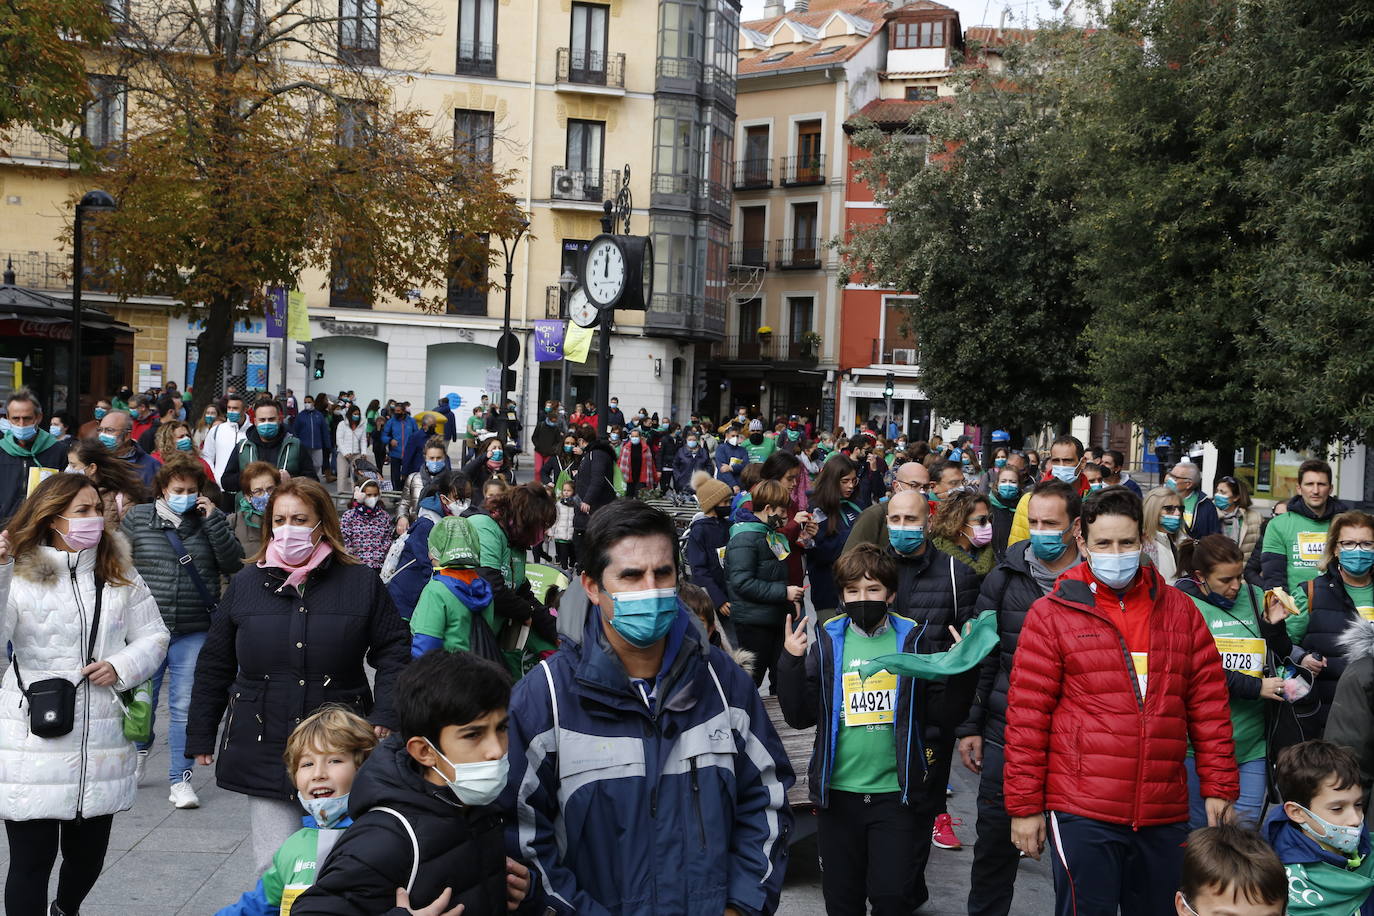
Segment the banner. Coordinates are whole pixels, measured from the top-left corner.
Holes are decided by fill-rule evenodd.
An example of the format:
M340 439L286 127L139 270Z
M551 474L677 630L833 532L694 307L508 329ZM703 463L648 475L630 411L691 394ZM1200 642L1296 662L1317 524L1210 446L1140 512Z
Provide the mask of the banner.
M288 312L288 292L282 287L269 287L267 292L268 298L265 314L266 324L266 331L268 339L282 339L284 336Z
M564 342L564 358L571 362L586 363L591 343L595 333L594 329L580 327L574 323L567 328L566 336Z
M288 293L288 312L287 335L296 341L309 342L312 338L304 294L298 290L293 290Z
M563 358L563 352L565 329L565 323L561 320L554 319L550 320L535 320L534 325L534 340L535 358L537 362L555 361Z

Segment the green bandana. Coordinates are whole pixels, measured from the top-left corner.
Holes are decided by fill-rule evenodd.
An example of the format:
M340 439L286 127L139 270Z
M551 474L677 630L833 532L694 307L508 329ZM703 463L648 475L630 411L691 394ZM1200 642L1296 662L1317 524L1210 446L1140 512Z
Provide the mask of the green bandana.
M6 435L0 438L0 448L15 458L24 459L32 458L56 444L58 440L45 429L39 429L31 442L27 444L21 443L11 435Z
M860 677L866 680L880 670L886 670L893 674L927 680L962 673L978 665L998 643L997 618L995 609L982 612L965 626L961 641L948 651L936 653L901 653L876 657L860 667Z
M1349 916L1358 912L1374 887L1374 856L1368 856L1353 870L1345 869L1323 862L1295 863L1287 864L1290 911L1317 916Z

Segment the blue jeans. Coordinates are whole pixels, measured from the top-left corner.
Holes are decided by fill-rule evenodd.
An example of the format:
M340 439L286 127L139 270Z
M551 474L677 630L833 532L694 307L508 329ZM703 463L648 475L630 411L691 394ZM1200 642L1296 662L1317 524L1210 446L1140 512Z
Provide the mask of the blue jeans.
M194 761L185 755L187 721L193 681L198 655L207 638L207 632L201 632L175 635L171 637L166 657L153 678L152 687L153 704L157 705L164 676L170 672L168 691L168 704L170 719L168 732L169 750L169 783L180 782L186 770L194 769ZM146 750L151 746L151 742L137 744L140 751ZM156 726L156 713L151 724Z
M1243 826L1258 828L1264 807L1267 784L1267 762L1265 757L1239 764L1239 796L1234 806L1238 821ZM1189 829L1198 829L1207 826L1207 817L1193 757L1189 756L1185 762L1189 794L1190 812Z

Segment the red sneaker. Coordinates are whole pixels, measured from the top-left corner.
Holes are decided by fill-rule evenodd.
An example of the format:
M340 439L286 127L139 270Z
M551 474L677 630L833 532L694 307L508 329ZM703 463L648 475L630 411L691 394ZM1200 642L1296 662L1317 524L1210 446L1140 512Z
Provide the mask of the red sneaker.
M957 850L962 848L962 844L954 832L953 826L962 826L962 820L955 820L947 813L939 814L934 823L932 833L932 842L934 846L944 849Z

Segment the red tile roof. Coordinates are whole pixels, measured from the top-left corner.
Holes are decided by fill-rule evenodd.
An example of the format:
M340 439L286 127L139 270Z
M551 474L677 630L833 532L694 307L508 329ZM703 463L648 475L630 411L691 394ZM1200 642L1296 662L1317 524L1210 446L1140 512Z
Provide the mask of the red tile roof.
M1020 44L1029 43L1034 37L1037 30L1025 29L1009 29L984 26L976 26L966 29L965 40L970 43L976 43L990 48L1004 47L1010 44Z
M812 8L805 12L789 12L779 16L741 22L740 27L767 34L780 22L785 19L813 28L819 28L829 19L834 12L840 11L877 24L881 22L883 14L890 9L888 2L871 2L871 0L835 0L832 4L823 7L818 3L813 4ZM930 0L920 0L920 2L930 2Z
M921 108L936 103L928 101L897 99L876 99L869 102L849 119L847 124L858 118L866 118L883 128L905 127L914 114Z
M796 49L785 58L769 63L766 59L780 53L782 49L757 52L757 56L739 60L738 75L742 77L754 74L776 72L811 66L819 66L839 63L849 59L875 37L876 33L853 44L841 46L839 51L818 56L818 52L836 46L838 38L822 40Z

